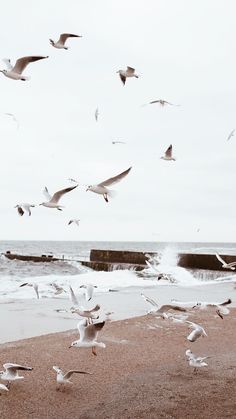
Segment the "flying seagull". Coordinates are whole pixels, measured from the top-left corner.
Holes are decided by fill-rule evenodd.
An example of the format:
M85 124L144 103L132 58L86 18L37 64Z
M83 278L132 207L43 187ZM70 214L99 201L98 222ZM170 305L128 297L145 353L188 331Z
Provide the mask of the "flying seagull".
M71 343L70 348L73 347L77 347L92 348L92 354L97 355L96 351L96 347L106 348L105 347L107 346L102 342L97 342L97 339L99 331L104 327L105 323L105 321L97 323L92 324L88 324L88 322L85 318L84 320L80 321L77 326L80 334L80 339Z
M66 40L69 38L78 38L83 36L68 33L64 33L62 34L61 34L58 41L56 41L56 42L51 39L50 40L50 44L54 47L58 49L63 49L68 50L68 47L66 46L65 45Z
M20 287L29 286L29 287L33 287L35 291L37 298L38 299L39 299L38 284L36 283L24 283L20 285Z
M199 325L194 323L187 320L183 323L186 323L190 326L188 327L193 329L193 331L187 336L187 340L189 340L191 342L195 342L198 338L202 336L203 337L207 336L207 334L202 326Z
M98 287L91 284L87 284L85 285L81 285L80 288L85 288L85 297L87 301L90 301L92 298L94 292L94 288L96 288Z
M230 299L227 300L221 303L214 303L202 302L198 302L191 308L195 309L195 308L203 310L211 309L215 310L218 316L219 316L222 320L224 315L228 315L230 311L229 310L226 306L232 303L232 300Z
M54 294L57 295L62 294L64 292L66 293L65 289L54 282L49 284L52 288L53 286L54 292Z
M14 207L18 209L17 210L20 216L23 216L26 211L30 217L31 216L31 212L30 208L36 207L34 206L36 205L32 205L28 203L24 203L22 204L18 204Z
M60 385L65 384L73 384L71 380L70 382L70 378L74 373L85 374L91 375L91 373L83 371L76 370L72 370L68 371L65 375L63 372L58 366L53 366L53 369L56 371L57 375L57 379L56 377L57 383L58 384Z
M75 314L74 313L79 315L79 316L87 318L88 320L92 319L98 319L99 317L99 315L93 314L100 310L101 307L98 303L96 306L91 309L85 309L81 307L82 308L76 307L78 308L73 308L71 309L71 313Z
M71 219L70 221L69 219L68 225L72 224L73 223L77 225L78 227L79 225L80 219Z
M98 107L97 107L95 111L94 117L95 115L95 120L98 121L99 112Z
M141 295L147 303L149 303L152 307L152 309L147 313L154 313L160 315L163 319L167 319L169 314L165 313L171 310L184 312L188 311L184 308L176 305L168 304L160 306L159 306L156 301L149 297L141 293Z
M16 118L14 114L10 113L6 113L4 114L12 118L12 120L16 123L17 127L18 130L20 125L19 122Z
M11 64L10 59L6 59L2 60L6 63L8 69L6 70L0 70L6 77L16 80L20 80L24 81L28 80L28 77L22 75L22 73L28 64L42 59L48 58L48 56L28 56L20 58L16 61L14 68Z
M131 67L127 66L127 69L125 70L118 70L117 73L119 73L120 78L123 84L124 86L126 82L126 78L130 77L134 77L138 78L139 76L135 74L135 69Z
M107 203L108 201L108 196L111 197L113 193L114 192L106 188L109 186L118 182L124 178L130 171L132 167L128 168L128 169L116 176L108 179L96 185L89 185L86 191L90 191L95 193L103 195L104 198Z
M161 157L161 159L169 161L173 161L177 160L173 157L172 152L172 146L171 144L165 152L165 155Z
M222 268L226 269L235 270L236 262L226 263L218 253L215 254L215 255L218 260L222 265Z
M63 195L71 191L76 188L77 188L78 185L75 186L66 188L62 190L60 190L54 193L53 196L50 195L46 186L43 192L45 196L48 200L48 202L44 202L40 204L38 204L49 208L55 208L61 211L62 211L62 208L60 204L59 206L59 201Z
M123 141L117 141L119 140L115 141L112 141L113 146L115 144L127 144Z
M22 371L20 370L27 371L32 371L33 369L34 368L22 366L17 364L10 363L7 363L3 364L5 371L0 371L0 379L8 382L7 385L8 389L11 381L15 381L24 379L24 377L18 375L18 371Z
M166 105L176 106L180 106L181 105L177 105L169 102L165 100L160 99L158 100L154 100L148 103L150 104L154 104L159 103L160 105L160 106L164 107Z
M234 136L235 130L234 128L230 133L227 138L227 142L228 141Z

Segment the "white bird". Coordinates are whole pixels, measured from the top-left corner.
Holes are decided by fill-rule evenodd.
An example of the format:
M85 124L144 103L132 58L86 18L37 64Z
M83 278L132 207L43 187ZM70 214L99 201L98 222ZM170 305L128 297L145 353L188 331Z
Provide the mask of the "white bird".
M20 58L16 61L14 68L11 64L10 59L6 59L2 60L6 63L8 69L6 70L0 70L6 77L16 80L20 80L24 81L28 80L28 77L22 75L22 73L28 64L42 59L48 58L48 56L28 56Z
M5 113L5 115L6 115L12 118L12 120L17 124L17 128L18 130L20 125L19 122L16 118L14 114L10 113Z
M72 343L69 348L74 347L92 348L92 353L97 356L96 349L98 347L104 348L107 346L102 342L98 342L97 339L99 331L104 327L105 323L105 321L99 323L89 324L88 323L86 319L80 321L77 326L80 334L80 339L76 341L72 342Z
M73 305L72 309L79 308L79 303L77 298L71 286L69 286L70 294L70 298L71 300Z
M234 128L230 133L227 138L227 142L228 141L234 136L235 130Z
M99 111L98 106L95 111L94 117L95 115L95 120L98 121Z
M72 224L73 223L77 225L78 227L79 225L80 219L71 219L70 221L69 219L68 225Z
M141 293L141 295L147 303L149 303L152 307L152 309L148 311L148 315L150 313L154 313L160 315L163 319L167 319L169 317L167 313L165 313L171 310L177 311L186 312L186 309L182 307L175 305L168 304L160 306L159 306L156 301L149 297Z
M99 317L99 315L93 314L100 310L101 307L98 303L96 306L91 309L85 309L81 307L71 308L71 313L76 314L80 315L78 316L84 317L90 320L98 319Z
M222 265L222 268L226 269L235 270L236 262L226 263L218 253L215 254L215 255L218 260Z
M5 371L0 371L0 379L8 382L7 385L9 389L9 386L11 381L15 381L24 379L24 377L18 375L18 371L22 371L20 370L27 371L32 371L33 369L34 368L22 366L17 364L10 363L6 363L2 365L4 366Z
M169 161L173 161L177 160L173 157L172 152L172 146L171 144L165 152L165 155L161 157L161 159Z
M66 293L65 289L54 282L49 284L49 285L53 287L54 291L54 294L57 295L62 294L64 292Z
M3 384L0 384L0 395L2 391L7 391L8 392L9 391L8 387Z
M62 207L63 206L59 205L59 201L63 195L71 191L76 188L77 188L78 185L75 186L66 188L62 190L60 190L54 193L53 196L50 195L46 186L43 192L45 196L48 200L48 202L44 202L38 205L42 205L49 208L55 208L61 211L62 211Z
M230 299L227 300L221 303L216 303L202 302L198 302L191 308L195 309L195 308L203 310L214 309L219 317L223 318L224 315L228 315L230 311L229 310L226 306L232 303L232 300Z
M29 286L29 287L33 287L37 297L37 299L39 299L38 284L36 283L24 283L20 285L20 287Z
M117 141L119 140L115 141L112 141L112 143L113 145L118 144L126 144L126 142L122 141Z
M91 375L91 373L83 371L76 370L72 370L68 371L65 375L63 372L58 366L53 366L53 368L56 372L57 374L56 381L57 379L57 384L61 385L68 384L73 384L71 380L70 382L70 378L74 373L85 374Z
M180 106L181 105L177 105L169 102L165 100L159 99L160 100L155 100L148 103L150 104L154 104L159 103L160 105L160 106L164 107L166 105L176 106Z
M198 338L202 336L203 337L207 336L207 334L202 326L199 325L194 323L187 320L183 323L187 323L189 326L189 327L193 329L193 330L187 337L188 340L192 342L195 342Z
M58 49L63 49L68 50L68 47L66 46L65 45L66 40L69 38L79 38L83 36L67 33L62 33L62 35L61 33L58 41L56 41L56 42L51 39L50 40L50 44L54 47Z
M131 167L128 169L116 176L108 179L96 185L90 185L88 186L86 191L90 191L95 193L103 195L104 198L107 203L108 201L108 195L110 198L113 194L113 191L107 189L107 186L109 186L118 182L124 178L130 171L132 167Z
M90 301L91 300L94 293L94 289L98 287L91 284L87 284L85 285L81 285L80 288L84 288L85 290L85 297L87 301Z
M127 66L127 69L125 70L118 70L117 73L119 73L120 78L124 86L126 82L126 78L130 77L134 77L138 78L140 77L136 74L135 73L135 69L131 67Z
M207 366L209 365L205 362L204 361L209 358L209 356L203 357L199 357L192 353L191 350L187 349L185 353L190 366L194 368L194 371L197 371L197 368L201 368L202 367Z
M18 213L21 217L22 216L24 215L25 211L28 212L28 215L31 216L31 212L30 208L32 208L36 206L28 203L21 203L23 204L18 204L14 207L17 208Z

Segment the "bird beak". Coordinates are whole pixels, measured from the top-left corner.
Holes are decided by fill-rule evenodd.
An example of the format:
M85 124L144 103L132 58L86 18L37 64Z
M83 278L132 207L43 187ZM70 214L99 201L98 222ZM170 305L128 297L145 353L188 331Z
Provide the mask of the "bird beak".
M73 346L71 345L68 347L71 348Z
M89 189L88 187L86 190L86 193Z

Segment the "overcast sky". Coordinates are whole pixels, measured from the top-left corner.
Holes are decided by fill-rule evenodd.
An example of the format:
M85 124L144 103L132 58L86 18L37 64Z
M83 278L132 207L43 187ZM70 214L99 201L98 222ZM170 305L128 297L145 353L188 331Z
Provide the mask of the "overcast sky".
M31 79L25 82L8 79L0 72L0 121L1 155L0 173L1 191L0 227L1 239L69 240L236 241L236 134L227 143L227 136L236 126L236 55L235 50L236 28L235 21L236 5L234 0L118 0L83 1L75 0L52 0L48 1L14 0L2 3L0 18L1 58L10 58L13 62L24 55L49 55L49 59L30 64L24 72ZM70 184L68 178L77 178L82 186L63 197L64 212L39 206L33 208L32 217L19 217L14 206L19 203L28 202L37 205L45 200L42 191L46 185L51 193ZM107 204L101 196L86 191L86 185L100 182L125 170L132 165L132 170L126 178L112 187L118 194ZM68 40L69 51L54 49L49 42L49 37L56 40L61 32L70 32L84 36ZM128 65L135 68L139 78L128 79L124 88L116 71ZM141 106L159 98L182 105L162 108L158 105ZM160 159L166 149L172 143L176 162L168 162ZM76 225L67 225L70 218L79 218L81 222L79 229ZM21 124L18 130L14 122L5 112L13 113ZM126 140L126 145L112 145L112 140ZM98 123L93 116L97 106L100 113Z

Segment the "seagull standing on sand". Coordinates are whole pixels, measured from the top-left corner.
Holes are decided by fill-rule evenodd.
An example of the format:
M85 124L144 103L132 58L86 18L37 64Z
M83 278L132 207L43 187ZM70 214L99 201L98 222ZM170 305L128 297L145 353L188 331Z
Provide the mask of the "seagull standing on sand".
M226 269L235 270L236 262L226 263L218 253L215 254L216 257L222 265L222 268Z
M0 70L6 77L16 80L20 80L24 81L28 80L28 77L23 76L22 73L28 64L42 59L48 58L48 56L28 56L20 58L16 61L14 68L11 64L10 59L6 59L2 60L6 63L8 69L6 70Z
M81 348L79 347L88 348L92 348L92 354L97 355L96 351L96 347L106 348L105 347L107 346L102 342L97 342L98 332L104 327L105 323L105 321L98 323L92 324L88 324L87 320L85 319L81 321L80 321L77 326L80 334L80 339L71 343L70 348L72 347L76 347Z
M142 293L141 294L141 295L147 303L149 303L152 307L152 309L148 311L148 314L153 313L157 314L164 319L168 319L169 317L167 313L165 313L171 310L184 312L188 311L184 308L176 305L165 305L159 306L156 302L156 301L149 297L148 297Z
M83 36L67 33L63 33L62 35L61 33L59 40L57 41L56 42L51 39L50 40L50 44L54 47L58 49L63 49L67 50L70 49L66 46L65 45L66 40L69 38L79 38Z
M94 289L98 287L91 284L87 284L85 285L81 285L80 288L85 288L85 295L86 301L90 301L91 300L94 293Z
M57 191L53 196L50 195L46 186L43 192L45 196L48 200L48 202L44 202L38 205L42 205L49 208L55 208L61 211L62 211L62 208L60 204L59 206L59 201L63 195L71 191L76 188L77 188L78 185L75 186L66 188L62 190Z
M71 219L70 221L69 219L68 225L72 224L73 223L77 225L78 227L79 225L80 219Z
M188 323L186 324L190 325L188 326L194 330L187 336L187 340L189 340L191 342L195 342L198 338L202 336L203 337L207 336L207 334L202 326L199 325L194 323L187 320L183 323Z
M0 371L0 379L8 382L7 385L8 389L10 385L10 382L24 379L24 377L18 375L18 371L22 371L20 370L27 371L32 371L33 369L34 368L22 366L17 364L10 363L6 363L2 365L4 366L5 371Z
M73 384L72 381L69 380L70 378L74 373L85 374L91 375L91 373L83 371L73 370L68 371L65 375L62 370L57 366L53 366L53 369L56 371L57 375L57 379L56 377L57 383L58 385L71 384ZM57 388L58 390L58 387Z
M33 287L37 297L37 299L39 299L38 284L36 283L24 283L20 285L20 287L29 286L29 287Z
M126 78L131 77L139 78L140 77L136 74L135 73L135 69L131 67L127 66L127 69L125 70L118 70L117 73L119 73L120 78L123 84L124 86L126 82Z
M209 356L203 357L199 357L192 353L190 349L187 349L185 353L186 356L190 366L194 368L194 372L198 371L197 370L197 368L201 368L202 367L207 366L209 365L205 362L204 361L209 358L210 358Z
M96 185L90 185L88 186L86 191L90 191L95 193L103 195L104 198L106 202L110 202L108 200L108 196L111 197L112 197L113 193L114 192L106 188L109 186L118 182L124 178L130 171L132 167L130 167L130 168L116 176L108 179Z
M161 157L161 159L169 161L173 161L177 160L173 157L172 152L172 146L171 144L165 152L165 155Z
M30 208L36 207L34 206L36 205L32 205L28 203L24 203L22 204L18 204L14 207L17 208L18 214L21 216L23 216L26 210L27 213L28 211L28 215L31 216L31 212Z

